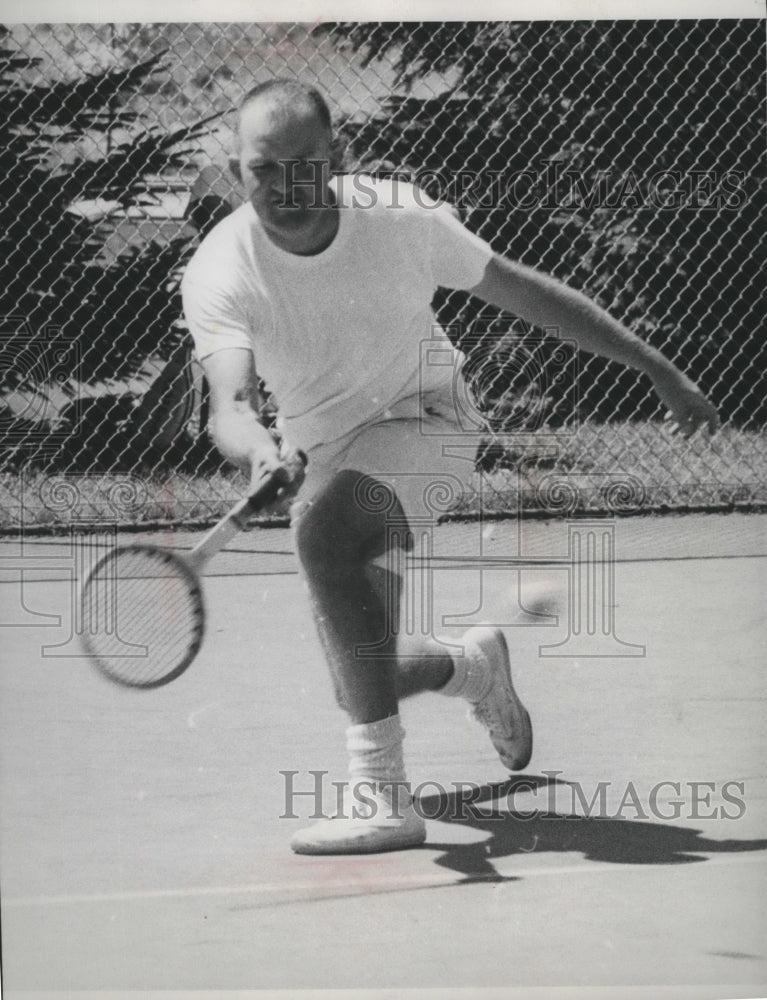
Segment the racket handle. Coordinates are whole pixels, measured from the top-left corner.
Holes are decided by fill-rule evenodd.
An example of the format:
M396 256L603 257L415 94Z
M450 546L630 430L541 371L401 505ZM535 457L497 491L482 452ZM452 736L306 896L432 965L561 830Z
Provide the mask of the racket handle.
M245 529L249 517L255 514L267 504L275 499L280 489L288 485L291 481L291 473L284 467L280 466L268 472L255 491L238 503L233 509L228 516L238 523L240 530Z
M281 466L269 472L253 493L239 501L202 539L192 550L185 560L196 570L226 546L231 539L244 530L250 517L262 509L276 498L280 490L291 483L293 477L288 469ZM306 456L300 451L299 456L306 465Z
M280 489L288 485L293 481L296 464L300 462L301 469L306 467L308 460L306 454L301 450L294 450L292 454L292 459L290 466L284 465L268 471L262 479L255 491L237 505L229 515L240 521L242 530L246 527L248 518L252 515L257 513L266 505L274 500Z

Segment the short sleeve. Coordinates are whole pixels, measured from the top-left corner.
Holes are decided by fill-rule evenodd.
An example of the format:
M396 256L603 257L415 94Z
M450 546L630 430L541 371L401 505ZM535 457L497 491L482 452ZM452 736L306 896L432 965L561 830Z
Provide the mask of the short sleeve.
M181 286L184 315L194 343L196 357L199 361L218 351L230 348L242 348L254 350L247 313L224 284L212 281L195 266L194 260L184 275Z
M427 210L431 218L430 247L432 271L437 284L449 288L469 290L482 280L487 266L494 256L494 252L487 242L468 230L460 221L448 205L441 204Z

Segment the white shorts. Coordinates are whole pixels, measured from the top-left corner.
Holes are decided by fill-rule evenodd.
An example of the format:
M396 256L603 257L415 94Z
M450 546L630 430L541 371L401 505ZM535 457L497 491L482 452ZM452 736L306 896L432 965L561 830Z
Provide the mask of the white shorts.
M419 394L399 401L388 410L383 418L358 428L338 440L317 446L309 451L306 477L291 511L294 522L339 471L352 470L368 475L392 488L411 529L431 524L474 492L474 464L479 438L476 432L466 433L458 424L450 396L443 394ZM368 483L356 500L371 510L391 510L390 494L375 488L375 483ZM401 522L401 516L395 504L391 520Z

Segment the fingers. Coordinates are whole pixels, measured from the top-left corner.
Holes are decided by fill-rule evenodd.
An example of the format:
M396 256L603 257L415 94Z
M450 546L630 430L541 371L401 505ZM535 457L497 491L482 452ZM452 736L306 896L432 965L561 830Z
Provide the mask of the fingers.
M685 430L686 421L682 418L675 417L674 413L668 410L664 417L664 428L669 436L677 436L679 433L686 437Z
M706 405L693 409L681 410L677 409L676 413L668 412L664 419L666 430L672 435L681 434L686 440L699 430L704 429L707 433L712 434L716 432L720 425L719 417L714 407L704 401Z
M719 416L714 406L703 397L696 408L690 411L689 421L690 429L686 436L688 437L698 429L704 429L710 434L715 433L719 427Z
M307 463L307 458L304 452L298 449L289 446L280 450L280 460L283 467L293 476L299 476L303 479L304 470Z
M307 462L307 458L304 452L290 446L284 446L280 451L282 466L289 476L289 483L281 490L281 495L286 497L295 496L305 479L305 469Z
M714 434L720 427L720 417L715 407L709 404L709 410L707 420L707 429L710 434Z
M251 493L271 476L276 473L284 480L290 483L297 481L296 490L304 478L304 469L307 463L307 459L304 452L287 444L284 440L280 442L275 440L269 448L260 447L253 455L251 466Z

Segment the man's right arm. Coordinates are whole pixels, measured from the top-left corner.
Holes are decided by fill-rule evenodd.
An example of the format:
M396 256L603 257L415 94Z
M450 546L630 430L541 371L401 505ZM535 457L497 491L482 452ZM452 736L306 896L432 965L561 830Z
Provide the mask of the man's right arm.
M210 387L210 413L209 424L213 442L225 458L249 475L253 487L266 472L282 465L278 445L270 433L259 421L255 408L258 395L255 369L252 351L244 348L227 348L208 355L201 362Z
M227 233L223 224L200 247L187 268L181 284L185 317L209 385L210 395L209 429L214 443L222 455L249 476L251 490L257 487L268 472L281 467L290 473L291 491L296 492L303 478L303 463L298 452L292 452L285 442L280 446L258 419L259 397L251 338L252 318L242 303L247 294L236 281L238 271L225 240L223 248L219 245Z

